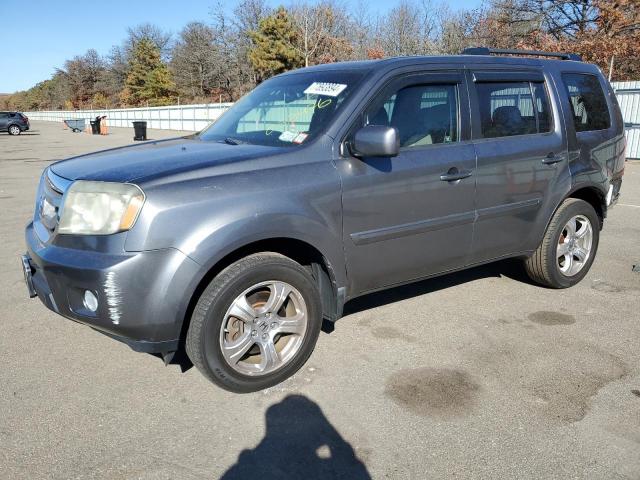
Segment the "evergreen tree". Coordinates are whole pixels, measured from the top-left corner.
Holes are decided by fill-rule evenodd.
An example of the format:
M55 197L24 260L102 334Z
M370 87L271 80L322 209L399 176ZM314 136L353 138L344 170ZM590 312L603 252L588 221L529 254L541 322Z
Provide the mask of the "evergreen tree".
M275 13L260 20L257 31L251 32L250 36L254 45L248 53L251 64L258 74L260 80L304 65L303 58L298 54L293 46L296 42L297 33L286 10L281 6Z
M161 105L170 103L175 87L171 74L166 64L162 61L160 50L154 43L146 38L142 38L136 45L133 50L123 93L123 99L126 103L139 104L147 102L151 105Z

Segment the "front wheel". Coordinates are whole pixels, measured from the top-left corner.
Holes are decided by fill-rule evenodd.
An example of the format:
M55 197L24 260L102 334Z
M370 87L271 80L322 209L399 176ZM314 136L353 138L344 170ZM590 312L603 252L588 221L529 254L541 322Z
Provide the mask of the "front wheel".
M8 133L11 135L19 135L21 132L21 128L16 125L10 125L8 129Z
M579 199L569 198L562 203L555 213L548 227L542 242L532 256L525 261L526 270L531 279L543 285L553 288L566 288L577 284L588 272L594 260L599 242L600 220L593 207L588 203Z
M281 382L295 373L306 361L312 352L318 337L322 321L321 300L315 281L307 269L287 257L274 253L261 253L248 256L232 264L215 277L203 292L195 308L187 334L186 347L190 359L207 378L223 388L238 393L258 391Z

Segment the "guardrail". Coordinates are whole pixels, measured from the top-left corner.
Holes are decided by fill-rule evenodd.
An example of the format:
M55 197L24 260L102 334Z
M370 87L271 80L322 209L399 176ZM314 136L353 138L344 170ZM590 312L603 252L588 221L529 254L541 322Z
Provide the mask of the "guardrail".
M84 119L88 122L98 116L107 116L108 125L112 127L132 127L132 121L148 121L148 128L190 131L200 131L217 118L233 104L231 103L217 103L215 104L183 105L156 107L112 109L100 109L65 111L40 111L24 112L26 116L33 120L61 122L66 119Z

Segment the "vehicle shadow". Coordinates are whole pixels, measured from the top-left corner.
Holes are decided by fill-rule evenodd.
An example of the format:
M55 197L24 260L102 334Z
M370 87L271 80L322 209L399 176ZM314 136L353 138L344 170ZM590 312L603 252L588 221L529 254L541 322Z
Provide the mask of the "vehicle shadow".
M525 273L521 259L506 259L500 261L420 281L406 285L395 287L389 289L368 294L350 301L345 305L343 315L345 316L418 296L452 287L483 278L498 277L506 277L527 284L534 284Z
M36 136L41 134L37 131L30 131L28 132L23 132L18 135L19 136ZM13 137L10 134L5 132L6 133L0 134L0 136Z
M250 478L258 478L262 480L281 479L346 479L353 480L372 479L366 467L355 455L353 447L341 437L324 415L319 405L302 395L289 395L282 401L268 408L265 415L266 427L265 436L255 449L242 451L239 456L237 462L226 471L221 478L225 480L244 480Z

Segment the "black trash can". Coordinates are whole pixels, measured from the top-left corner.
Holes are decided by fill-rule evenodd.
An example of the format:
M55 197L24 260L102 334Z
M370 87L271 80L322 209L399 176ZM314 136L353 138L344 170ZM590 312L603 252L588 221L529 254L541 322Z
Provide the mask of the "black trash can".
M147 121L135 121L131 123L133 123L134 131L134 141L143 141L147 140Z
M91 124L92 130L92 134L100 135L100 124L102 117L100 116L96 116L94 122L90 122Z

